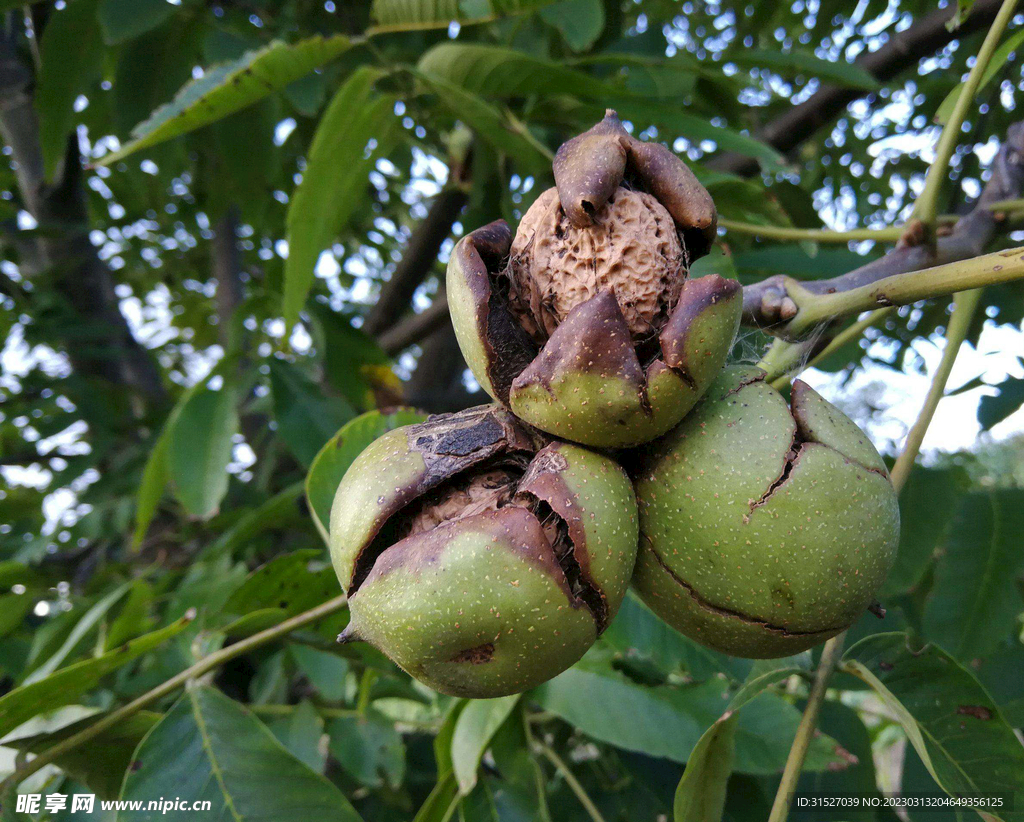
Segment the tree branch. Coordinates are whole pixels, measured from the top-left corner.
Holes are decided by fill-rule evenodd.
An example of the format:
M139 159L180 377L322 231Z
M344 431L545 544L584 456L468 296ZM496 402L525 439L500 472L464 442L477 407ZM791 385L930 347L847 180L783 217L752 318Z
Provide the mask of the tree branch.
M463 383L463 375L467 368L450 321L443 324L424 341L418 366L406 385L406 394L408 402L415 407L434 413L458 410L478 404L473 400L484 393L469 394ZM487 402L485 395L479 402Z
M947 327L946 344L941 360L931 383L923 406L891 471L891 480L898 493L902 489L908 478L939 403L944 395L946 385L959 351L966 338L973 318L979 305L981 293L979 289L955 294L953 302L954 308Z
M343 595L329 600L309 610L287 619L278 624L212 653L125 705L109 713L95 723L50 747L10 775L0 786L0 791L10 787L15 787L27 778L66 753L91 741L108 729L116 726L140 710L229 661L341 610L347 606L347 598ZM183 621L190 622L194 617L194 611L182 616Z
M801 775L804 761L811 742L814 736L817 717L826 695L828 679L841 657L846 633L844 632L826 641L823 647L819 663L803 714L797 729L794 741L789 752L780 783L769 817L769 822L786 822L792 795Z
M37 274L44 270L55 271L57 287L71 310L87 319L89 328L100 329L92 345L83 345L80 337L66 340L65 348L75 370L84 376L96 376L133 390L146 399L163 398L164 392L159 371L148 351L137 342L120 310L111 271L101 262L88 238L86 203L81 179L82 169L76 134L70 135L60 178L52 185L47 185L38 137L38 121L32 96L33 77L17 52L16 26L0 35L0 134L9 147L23 205L40 224L70 226L65 233L40 232L34 244L34 258L21 261L26 274Z
M415 291L431 271L443 242L450 234L453 226L467 200L467 190L460 185L443 189L434 200L426 216L416 227L411 236L403 256L388 281L383 284L379 299L367 315L363 328L370 336L376 336L388 331L407 309Z
M236 310L244 298L244 290L241 278L241 258L238 242L239 208L233 204L226 209L214 229L214 234L211 244L211 269L217 283L215 296L218 318L218 332L221 343L226 352L231 348L232 336L232 320Z
M991 26L1000 6L1000 0L977 0L966 20L952 33L945 26L958 9L955 3L922 16L904 31L892 33L887 43L874 52L865 52L854 62L882 83L889 81L950 42ZM785 153L790 152L822 127L831 122L852 102L866 95L865 90L834 86L826 84L804 102L789 109L756 132L757 139ZM758 172L757 160L742 155L724 154L708 163L713 169L749 176Z
M443 294L439 294L428 308L417 314L412 314L378 336L378 342L385 352L391 355L395 355L412 345L421 341L443 326L448 319L449 313L447 299Z
M990 206L999 201L1018 198L1024 190L1024 121L1012 125L993 162L991 178L971 211L957 222L946 236L939 237L934 246L926 243L914 244L912 225L899 245L883 257L838 277L825 280L799 282L783 275L777 275L744 288L743 305L743 321L785 338L798 338L816 324L830 318L822 309L827 304L843 313L900 304L962 289L926 293L898 285L900 276L935 266L944 267L951 263L977 257L993 239L1005 215ZM876 297L864 300L843 300L841 296L855 292L864 295L872 290L872 286L879 286Z

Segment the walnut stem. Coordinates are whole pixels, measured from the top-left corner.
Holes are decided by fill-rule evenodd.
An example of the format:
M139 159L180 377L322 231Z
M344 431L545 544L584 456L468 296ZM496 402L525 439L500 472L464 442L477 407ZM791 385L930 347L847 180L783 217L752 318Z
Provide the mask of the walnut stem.
M863 302L845 298L863 288L884 283L891 287L902 278L914 278L923 268L933 272L924 279L950 272L948 264L970 266L1005 224L1005 216L1024 192L1024 121L1011 126L991 165L991 178L971 211L960 219L947 236L938 237L934 244L917 242L912 229L921 225L909 226L905 241L884 256L839 277L802 283L777 275L744 288L744 322L791 340L806 334L816 323L859 311L897 303ZM926 289L930 292L914 297L909 286L901 289L911 301L945 295L976 286L972 284L958 285L945 281L944 290ZM918 287L926 283L917 278Z
M946 344L942 357L931 384L923 406L907 437L904 447L891 472L891 480L898 493L902 489L909 475L940 400L944 395L946 384L960 348L964 341L979 304L981 294L980 289L956 294L953 300L954 308L947 327Z

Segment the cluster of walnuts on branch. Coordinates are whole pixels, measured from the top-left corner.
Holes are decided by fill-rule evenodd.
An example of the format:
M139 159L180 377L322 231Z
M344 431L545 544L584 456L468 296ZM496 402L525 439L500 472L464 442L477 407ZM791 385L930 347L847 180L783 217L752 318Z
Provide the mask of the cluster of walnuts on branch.
M797 653L843 631L867 609L893 561L899 532L899 507L885 465L857 425L799 380L788 404L756 368L724 365L739 326L742 298L738 283L716 275L688 279L691 262L707 253L715 237L716 213L711 196L668 148L632 137L611 111L598 125L561 146L553 163L556 186L540 196L514 234L500 221L467 234L451 255L447 287L452 318L466 362L495 403L388 432L355 460L338 488L331 516L331 556L350 605L351 621L342 638L369 640L410 674L441 692L470 697L491 697L523 691L553 677L580 659L615 616L629 585L664 621L710 649L760 659Z

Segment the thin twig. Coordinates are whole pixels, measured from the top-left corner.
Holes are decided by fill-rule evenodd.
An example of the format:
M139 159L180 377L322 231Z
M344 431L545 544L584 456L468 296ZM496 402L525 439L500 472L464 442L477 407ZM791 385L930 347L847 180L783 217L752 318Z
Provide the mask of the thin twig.
M537 745L541 753L551 762L573 792L584 809L594 822L605 822L604 818L586 791L567 765L552 748L538 741Z
M859 228L842 230L757 224L734 220L719 216L718 226L729 231L754 236L783 241L805 241L844 244L857 241L892 242L900 239L907 233L907 226L896 226L880 228ZM1014 213L1024 210L1024 199L1007 199L979 206L990 212L1001 213ZM959 218L955 215L941 215L936 218L938 224L955 224Z
M47 765L52 763L65 754L91 741L108 729L114 727L143 708L171 693L178 688L227 662L252 650L275 640L338 611L347 605L347 597L342 595L245 639L211 654L129 703L117 709L90 726L45 750L22 768L18 769L0 785L0 793L10 786L15 786Z
M788 814L793 792L800 777L807 752L815 731L816 720L826 693L828 680L841 655L845 636L845 632L825 642L807 702L785 765L782 777L772 808L768 822L784 822Z
M743 292L743 322L791 340L801 333L789 324L801 308L791 291L799 291L804 302L814 301L812 295L835 296L891 277L977 257L983 253L998 232L1011 230L1006 216L1010 205L1024 194L1024 123L1015 123L1008 128L1005 138L990 165L990 179L969 213L960 218L948 234L938 237L934 243L924 242L924 226L919 222L909 227L903 242L883 256L838 277L801 283L779 275L745 286ZM954 287L945 292L950 294L964 287Z
M990 61L1008 24L1012 18L1018 0L1004 0L988 31L965 83L962 88L936 147L936 156L929 168L923 190L915 202L912 216L918 219L931 230L937 215L939 190L948 177L948 166L960 137L961 127L971 106L975 105L975 96Z
M848 326L826 343L821 340L813 338L797 343L790 343L777 338L758 364L766 371L766 379L775 387L781 389L788 380L788 375L797 370L815 365L852 340L859 338L867 328L874 326L891 313L893 308L887 307L872 312Z
M829 294L813 292L797 281L785 277L784 282L788 296L797 307L796 313L785 325L787 336L800 337L818 325L840 317L882 307L904 305L927 299L951 295L959 291L1024 279L1024 246L921 270L892 275L861 286Z
M390 355L396 355L412 345L420 342L449 321L449 309L447 299L443 294L439 294L431 305L418 314L412 314L379 335L378 342L382 349Z
M880 242L891 242L900 239L904 232L904 228L897 226L882 228L862 228L847 230L820 229L758 224L750 223L719 217L718 226L729 231L783 241L809 241L831 243L847 243L853 241L870 240Z
M928 428L933 418L939 402L943 396L949 376L959 351L978 307L981 294L980 289L956 294L953 301L954 309L948 324L945 349L931 384L923 406L907 437L904 447L891 472L891 480L898 493L902 489L913 466Z

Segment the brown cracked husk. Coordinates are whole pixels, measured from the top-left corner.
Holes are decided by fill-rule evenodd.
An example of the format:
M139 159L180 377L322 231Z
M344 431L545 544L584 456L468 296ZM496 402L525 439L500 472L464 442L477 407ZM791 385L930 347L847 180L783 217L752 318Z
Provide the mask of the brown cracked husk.
M420 452L427 468L416 489L395 489L412 498L386 520L358 556L349 595L353 597L381 559L397 544L410 539L430 539L433 531L471 517L489 514L508 507L524 509L538 523L548 545L534 548L547 551L564 575L564 583L573 600L591 611L600 632L607 622L607 603L580 560L585 554L582 529L572 529L555 507L558 503L555 495L564 488L554 472L565 467L565 458L551 449L558 446L498 406L484 406L460 412L431 416L426 422L409 427L409 449Z
M716 233L716 213L711 197L681 160L666 147L632 138L611 110L599 124L560 147L553 164L556 187L544 192L527 212L514 236L502 220L474 230L457 244L448 266L447 285L453 323L465 359L485 391L532 425L561 438L599 447L627 447L649 441L669 430L687 413L725 360L739 323L739 284L715 274L689 280L690 264L708 251Z

